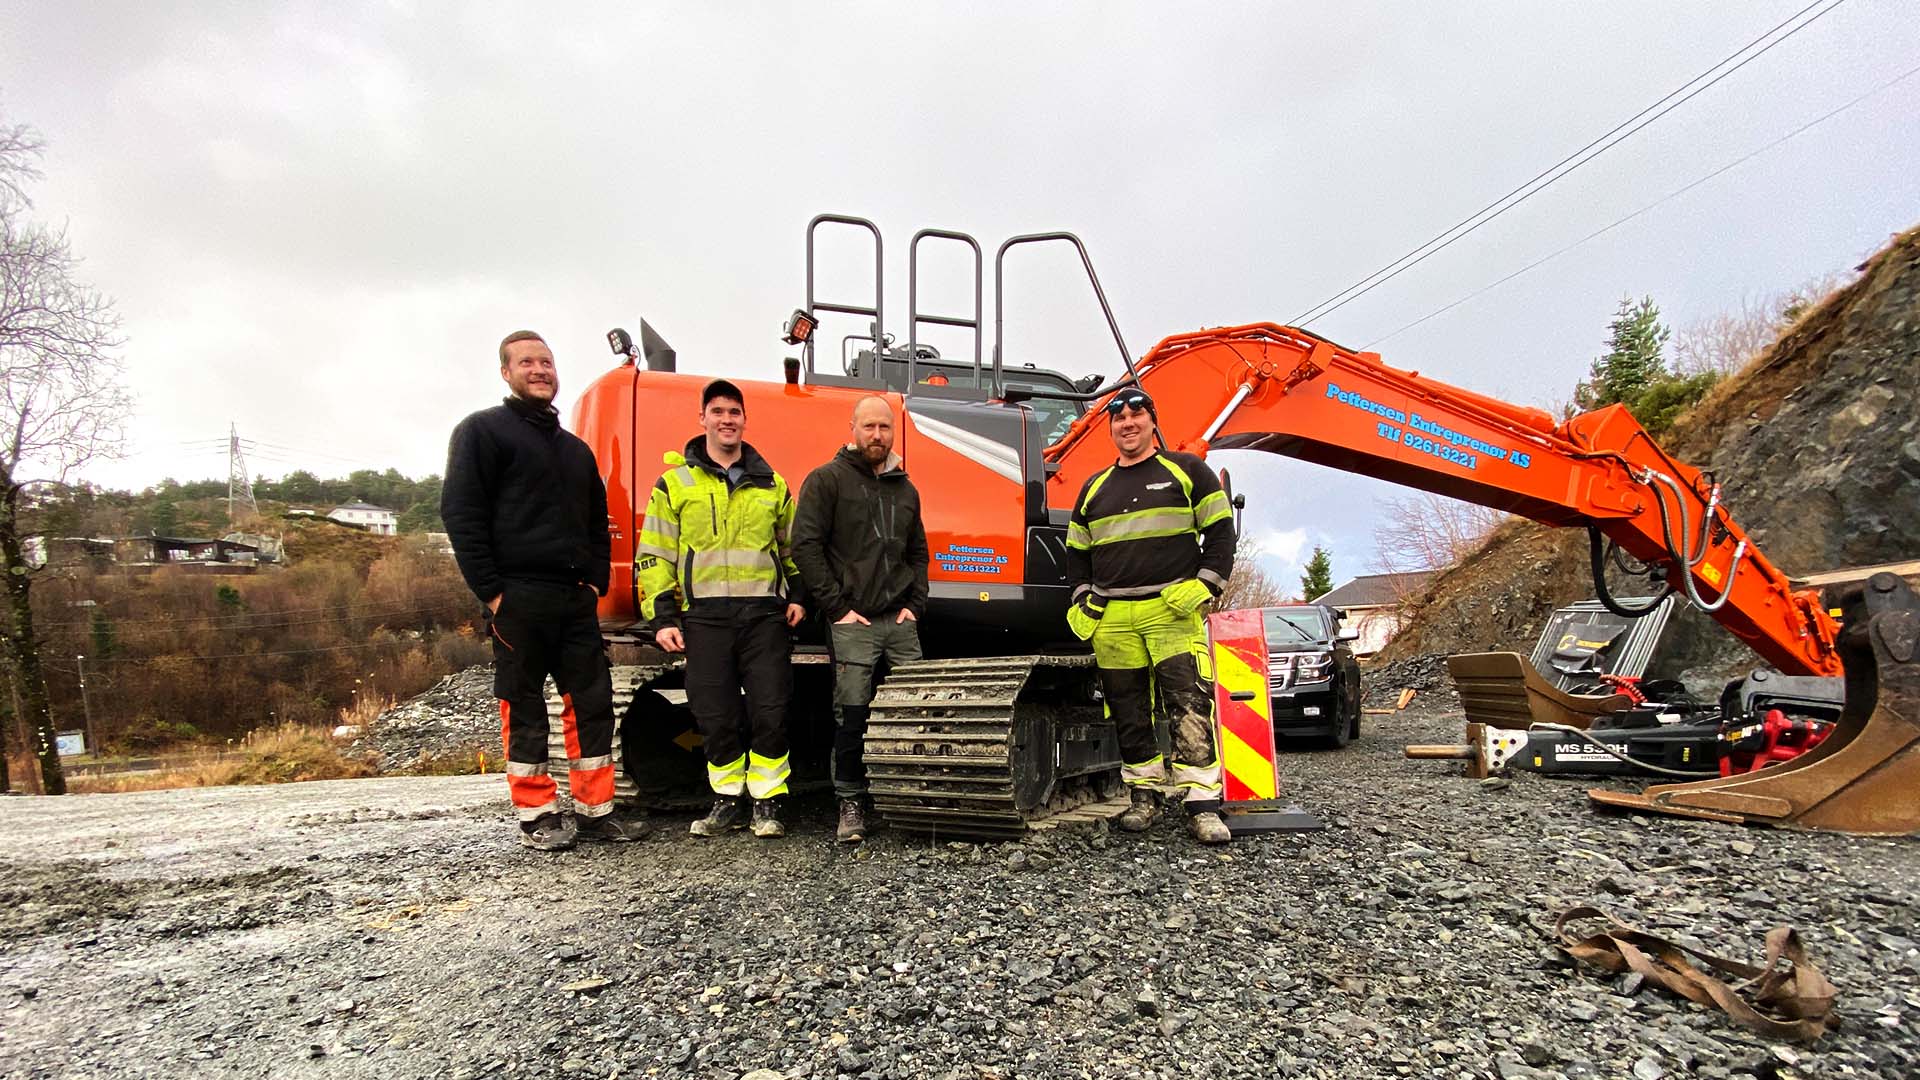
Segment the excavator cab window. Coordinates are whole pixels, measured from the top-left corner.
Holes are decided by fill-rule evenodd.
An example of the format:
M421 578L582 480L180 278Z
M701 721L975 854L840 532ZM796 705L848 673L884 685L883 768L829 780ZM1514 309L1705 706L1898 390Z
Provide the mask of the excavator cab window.
M1062 438L1085 410L1087 403L1049 398L1034 397L1022 402L1032 411L1043 445L1050 445ZM1048 382L1024 379L1010 375L1003 380L1008 390L1030 390L1057 391L1063 388Z

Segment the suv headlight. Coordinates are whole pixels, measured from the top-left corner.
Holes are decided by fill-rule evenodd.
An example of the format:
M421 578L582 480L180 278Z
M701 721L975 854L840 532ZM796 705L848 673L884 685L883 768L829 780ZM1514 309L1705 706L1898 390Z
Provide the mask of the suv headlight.
M1304 683L1320 682L1331 678L1332 657L1324 654L1300 653L1282 653L1268 656L1268 680L1270 693L1279 693Z

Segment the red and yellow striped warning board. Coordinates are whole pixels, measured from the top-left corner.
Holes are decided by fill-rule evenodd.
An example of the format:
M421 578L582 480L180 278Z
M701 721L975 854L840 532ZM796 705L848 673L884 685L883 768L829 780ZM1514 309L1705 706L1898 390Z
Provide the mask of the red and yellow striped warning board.
M1259 610L1239 610L1216 613L1207 617L1215 678L1215 712L1223 770L1224 798L1228 803L1276 798L1278 785L1263 616Z

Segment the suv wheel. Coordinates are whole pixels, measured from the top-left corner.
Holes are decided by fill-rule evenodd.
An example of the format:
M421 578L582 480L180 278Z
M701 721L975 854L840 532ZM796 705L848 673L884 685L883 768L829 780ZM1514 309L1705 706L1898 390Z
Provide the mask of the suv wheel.
M1325 744L1328 748L1338 749L1346 746L1357 733L1357 720L1340 724L1332 734L1326 737Z

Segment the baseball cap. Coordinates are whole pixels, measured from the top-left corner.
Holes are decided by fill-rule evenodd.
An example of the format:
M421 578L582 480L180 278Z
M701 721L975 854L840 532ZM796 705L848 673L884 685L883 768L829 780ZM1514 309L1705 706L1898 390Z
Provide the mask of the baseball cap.
M725 379L714 379L705 385L701 394L701 407L703 411L713 399L724 397L740 402L744 411L745 397L736 385Z

